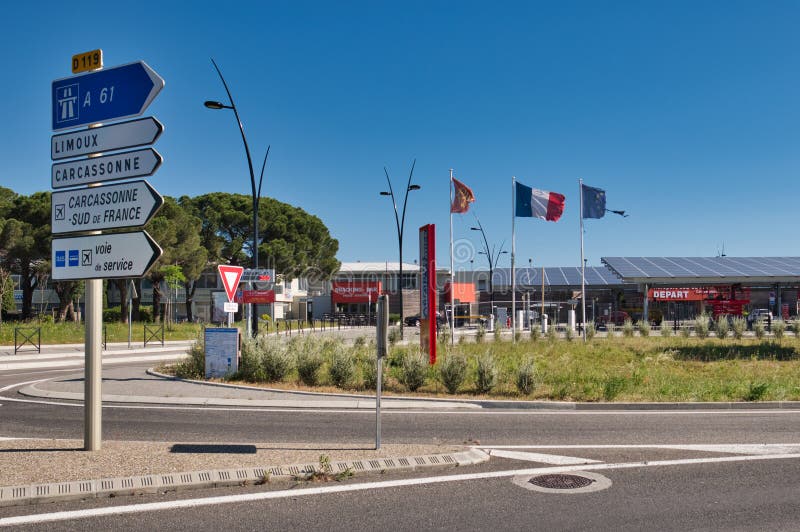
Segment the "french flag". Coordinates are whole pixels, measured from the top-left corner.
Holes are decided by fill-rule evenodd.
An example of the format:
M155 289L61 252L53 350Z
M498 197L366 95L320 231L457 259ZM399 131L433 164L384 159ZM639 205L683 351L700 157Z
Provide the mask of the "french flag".
M561 194L532 188L516 182L516 204L515 215L518 217L534 217L549 221L555 222L559 220L563 212L565 204L565 196Z

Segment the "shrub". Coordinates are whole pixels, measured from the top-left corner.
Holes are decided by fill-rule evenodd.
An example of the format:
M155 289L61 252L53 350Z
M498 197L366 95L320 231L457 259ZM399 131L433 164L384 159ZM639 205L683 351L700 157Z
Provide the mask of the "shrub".
M292 368L292 353L287 344L274 337L260 337L256 342L260 344L261 356L260 364L267 382L277 382L283 380Z
M781 319L777 319L772 322L771 328L773 336L779 340L783 338L786 330L786 323Z
M743 337L747 327L747 324L745 319L741 317L734 317L731 326L731 328L734 338L738 340Z
M697 315L694 321L694 327L695 333L698 338L707 338L709 334L709 317L704 313L700 313L702 314Z
M637 328L641 337L649 337L651 330L651 326L648 320L642 318L637 324Z
M565 339L569 342L571 342L574 338L575 333L574 333L573 329L569 326L567 326L565 330Z
M116 307L111 307L103 309L103 322L117 322L121 321L121 306L114 306Z
M364 389L374 390L377 389L377 358L373 353L371 354L365 351L363 356L359 358L359 364L361 368L362 382ZM382 371L382 388L385 387L387 370L386 364L383 364Z
M757 383L749 382L748 389L742 398L746 401L757 401L762 400L769 388L769 384L765 382Z
M444 326L440 328L440 329L437 335L437 339L440 344L445 346L449 346L451 342L451 330L449 326Z
M414 392L424 385L427 371L427 367L428 361L420 349L416 348L407 351L403 357L400 374L400 381L409 391Z
M366 337L362 335L363 336L359 336L354 339L353 347L358 348L364 347L366 344Z
M634 337L634 325L630 319L625 319L622 328L622 335L627 338Z
M486 330L483 324L479 324L477 329L476 331L475 342L477 343L481 343L484 341L485 333L486 335Z
M691 334L691 330L688 326L684 326L680 329L680 333L683 338L690 338Z
M196 379L205 377L205 358L203 333L201 333L188 352L189 357L181 361L175 366L175 376L179 378L190 379Z
M800 337L800 319L796 319L793 323L792 321L791 327L790 327L795 336Z
M606 324L607 336L609 338L613 337L615 332L616 328L615 324L613 322L609 322Z
M353 351L347 349L339 343L331 346L330 351L330 362L328 372L331 382L336 386L340 388L346 388L350 386L354 379L356 372L356 361Z
M308 336L306 341L299 345L296 354L296 366L299 378L302 383L308 386L317 386L319 383L319 373L324 361L322 354L322 346L321 342L314 340L314 336Z
M491 352L488 351L476 357L476 371L475 382L477 392L483 394L490 392L495 387L497 379L497 372L495 360Z
M604 384L603 395L605 401L613 401L624 389L626 382L623 377L615 376L607 378Z
M526 357L521 363L517 369L515 379L516 388L521 395L529 395L535 388L536 384L535 365L532 357Z
M261 355L259 341L260 338L244 338L242 342L241 353L241 363L239 368L238 377L246 381L256 382L264 380L263 370L260 363Z
M595 337L597 331L596 330L595 322L593 321L589 321L586 325L586 340L590 340Z
M555 326L548 326L548 329L546 335L547 339L551 342L555 342L558 338L558 333Z
M716 318L715 324L715 332L718 338L726 338L730 330L730 324L726 315L721 315Z
M755 336L759 339L763 339L765 335L765 327L763 321L759 320L753 323L753 329Z
M672 327L668 324L666 320L662 320L659 330L660 330L660 335L663 337L669 337L671 336L673 332Z
M541 336L541 332L540 325L533 323L532 322L529 334L530 336L530 340L534 342L536 342Z
M496 343L501 341L502 339L502 333L503 327L499 322L497 319L495 322L494 333L493 331L494 340Z
M395 327L390 327L387 335L387 339L390 345L390 346L394 346L400 338L399 328Z
M466 378L467 366L467 362L463 355L455 353L450 353L439 362L438 371L439 379L449 394L455 394Z

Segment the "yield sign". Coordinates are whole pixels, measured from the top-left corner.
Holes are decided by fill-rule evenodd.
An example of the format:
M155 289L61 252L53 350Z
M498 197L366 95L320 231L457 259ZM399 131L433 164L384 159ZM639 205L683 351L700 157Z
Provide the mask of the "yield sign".
M239 266L219 265L218 270L228 297L229 302L234 301L234 297L241 277L244 270L244 268Z

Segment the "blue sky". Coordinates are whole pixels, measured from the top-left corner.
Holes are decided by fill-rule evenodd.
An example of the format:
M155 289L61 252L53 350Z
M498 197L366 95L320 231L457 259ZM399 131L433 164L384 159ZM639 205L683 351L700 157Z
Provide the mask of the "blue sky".
M417 159L414 181L423 188L410 194L406 219L405 260L417 259L416 228L427 223L436 223L438 264L449 265L448 170L473 189L477 199L470 214L453 216L459 259L456 269L485 268L485 257L473 255L480 245L472 213L478 214L491 244L511 248L511 180L567 195L565 214L558 223L518 218L516 224L517 265L559 266L580 264L578 181L607 190L608 206L631 214L586 221L585 247L589 265L599 265L601 256L714 256L724 249L729 256L797 256L797 216L800 131L800 3L735 1L395 2L228 2L215 12L190 2L82 2L66 11L64 2L13 3L5 6L0 35L5 64L0 75L6 104L1 112L5 132L0 148L0 184L23 194L49 189L50 83L70 74L70 57L77 53L102 47L107 67L143 59L166 80L166 87L147 111L166 125L157 147L165 163L149 181L160 193L175 196L220 191L251 192L243 146L231 112L206 110L201 102L226 96L209 58L216 59L234 94L257 167L268 144L272 146L264 193L320 216L340 243L340 261L397 261L397 238L390 201L378 193L386 188L383 167L387 167L396 190L404 187L412 161Z

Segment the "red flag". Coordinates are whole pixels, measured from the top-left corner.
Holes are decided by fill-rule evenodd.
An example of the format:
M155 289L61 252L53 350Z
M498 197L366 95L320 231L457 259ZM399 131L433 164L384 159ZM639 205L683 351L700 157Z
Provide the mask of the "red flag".
M453 201L451 205L451 213L466 213L469 208L469 203L474 202L475 198L471 189L467 186L454 178L452 180L454 187L454 194Z

